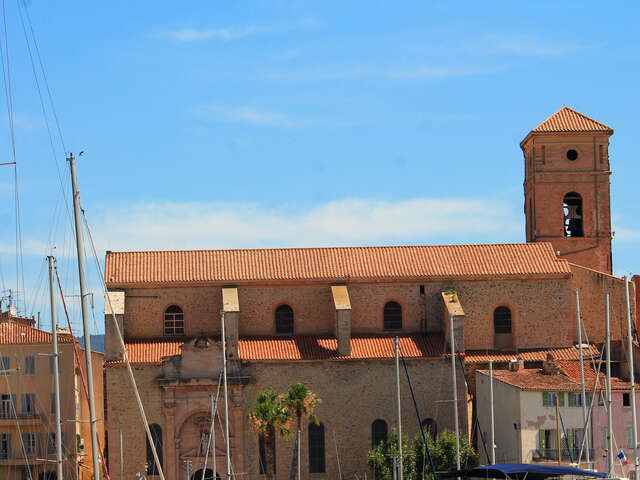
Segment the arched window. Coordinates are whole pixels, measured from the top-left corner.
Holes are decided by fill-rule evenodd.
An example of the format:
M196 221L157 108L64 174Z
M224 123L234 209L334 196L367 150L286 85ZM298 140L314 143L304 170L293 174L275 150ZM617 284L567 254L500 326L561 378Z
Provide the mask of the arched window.
M437 424L434 419L430 418L425 418L421 423L423 428L425 432L425 434L429 434L430 438L435 439L437 436Z
M388 438L388 427L386 421L381 419L377 419L372 423L371 427L372 447L374 448L383 442L386 442Z
M158 424L150 424L149 428L161 468L163 464L163 452L162 429ZM147 474L152 475L159 475L159 469L154 458L152 448L147 438L146 444L147 460Z
M494 348L507 348L512 347L512 317L511 310L505 306L499 306L494 311L493 317L494 325Z
M389 301L391 302L386 303L384 307L383 318L384 316L383 325L384 330L397 330L402 329L402 308L400 304L394 301Z
M314 423L310 423L308 429L308 441L309 463L309 473L325 473L325 446L324 425L322 424L317 425Z
M164 315L164 335L175 336L179 336L184 335L184 315L182 309L176 305L172 305L165 310Z
M277 334L294 334L294 315L293 311L291 307L287 305L281 305L276 309L275 314L275 325Z
M564 196L563 203L564 225L564 237L584 237L583 220L583 204L581 195L575 192L569 192Z

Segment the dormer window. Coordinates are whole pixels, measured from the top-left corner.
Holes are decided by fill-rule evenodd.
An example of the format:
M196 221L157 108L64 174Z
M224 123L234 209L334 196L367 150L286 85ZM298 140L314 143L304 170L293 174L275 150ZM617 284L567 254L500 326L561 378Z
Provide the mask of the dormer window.
M169 336L183 336L185 332L184 329L184 315L182 310L179 306L173 305L165 309L164 316L164 335Z

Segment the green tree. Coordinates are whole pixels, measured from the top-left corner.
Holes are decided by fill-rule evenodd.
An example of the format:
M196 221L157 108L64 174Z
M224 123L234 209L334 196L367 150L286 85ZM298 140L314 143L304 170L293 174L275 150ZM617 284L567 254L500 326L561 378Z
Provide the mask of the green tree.
M287 408L283 403L283 396L277 394L271 389L266 389L258 394L256 403L253 407L249 417L254 430L264 437L265 464L263 466L266 477L270 480L274 478L275 474L275 438L277 431L283 436L289 435L290 430L291 417Z
M456 469L456 437L453 431L445 430L434 440L427 434L427 440L432 458L437 471L447 471ZM431 470L424 446L424 442L420 434L414 440L412 449L416 457L415 464L416 465L415 478L419 480L425 478L431 478ZM466 436L460 436L460 461L461 469L471 468L477 465L478 461L477 455Z
M296 441L297 449L294 449L294 456L297 451L297 457L291 460L297 464L297 478L300 479L300 443L302 418L306 418L317 425L319 421L314 413L315 409L321 400L307 386L300 382L295 382L290 387L287 392L283 397L283 403L291 417L295 418L296 422Z
M394 456L399 454L398 441L398 435L396 431L392 429L387 440L378 444L368 454L368 465L373 469L375 480L393 480ZM403 446L403 477L406 479L411 479L415 471L415 454L406 436L403 435L402 448Z

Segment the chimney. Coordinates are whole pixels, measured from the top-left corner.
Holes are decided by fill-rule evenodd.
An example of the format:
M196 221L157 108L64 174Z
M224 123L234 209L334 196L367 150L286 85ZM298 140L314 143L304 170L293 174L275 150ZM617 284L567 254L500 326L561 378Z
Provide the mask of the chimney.
M452 289L441 292L444 322L443 321L445 341L451 346L450 338L451 334L451 322L453 322L453 330L455 349L456 353L465 352L464 333L464 324L465 314L461 304L458 292Z
M350 339L351 341L351 305L348 290L346 285L331 285L331 291L336 311L335 334L337 345L338 354L344 356L349 356L351 353Z
M238 292L236 287L222 287L222 308L224 316L225 326L225 333L228 358L236 359L238 355L239 329L239 320L240 312Z
M554 375L559 373L560 371L559 367L558 367L552 354L548 353L545 361L543 361L542 370L544 375Z
M123 338L125 334L123 328L125 308L125 291L107 291L105 295L104 307L105 323L105 361L117 361L122 360L123 354L114 322L114 316Z
M509 360L508 369L509 371L516 372L520 370L524 369L524 360L520 358L514 358L516 359L511 359Z

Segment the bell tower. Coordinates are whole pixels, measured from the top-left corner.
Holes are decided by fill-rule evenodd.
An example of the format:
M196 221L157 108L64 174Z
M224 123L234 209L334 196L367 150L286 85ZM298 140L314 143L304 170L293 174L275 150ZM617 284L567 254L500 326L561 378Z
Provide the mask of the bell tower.
M524 208L526 220L526 242L551 242L562 258L583 266L607 273L612 273L610 194L609 137L614 133L611 128L568 107L564 106L530 131L521 143L525 161L524 198Z

